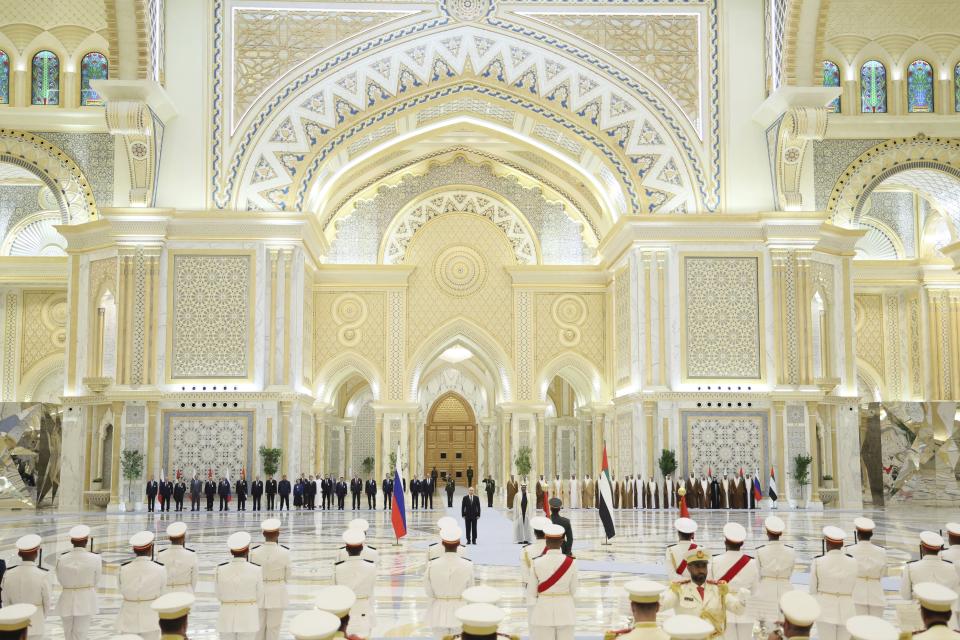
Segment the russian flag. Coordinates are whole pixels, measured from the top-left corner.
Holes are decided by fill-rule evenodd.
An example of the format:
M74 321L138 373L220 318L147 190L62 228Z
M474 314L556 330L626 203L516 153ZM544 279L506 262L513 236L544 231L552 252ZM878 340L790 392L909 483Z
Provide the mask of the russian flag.
M393 484L393 494L391 512L391 519L395 535L398 540L406 535L407 531L405 514L404 495L402 480L400 473L401 457L400 447L398 446Z
M759 478L759 473L757 470L753 478L753 492L755 500L758 502L762 499L763 496L761 484Z

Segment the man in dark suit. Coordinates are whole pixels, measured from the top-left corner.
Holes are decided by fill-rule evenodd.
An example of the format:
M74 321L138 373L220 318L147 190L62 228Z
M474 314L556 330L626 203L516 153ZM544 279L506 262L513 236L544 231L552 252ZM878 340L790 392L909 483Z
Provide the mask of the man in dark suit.
M339 480L336 485L335 489L337 500L338 510L344 510L345 499L347 492L347 484L345 481L343 476L340 476Z
M421 488L422 489L421 496L422 503L425 508L433 509L433 497L435 490L435 482L432 476L429 479L425 478L422 483Z
M455 481L451 473L447 478L445 490L447 495L447 506L452 507L453 503L453 499L455 491Z
M148 512L153 512L155 509L155 501L159 490L159 486L158 482L154 480L153 476L151 476L146 485L146 493L148 505Z
M224 477L219 481L217 493L219 497L219 511L229 510L229 497L231 494L231 486L229 481Z
M175 505L175 510L178 512L182 512L183 508L183 503L187 488L185 483L183 482L182 478L178 478L173 489L173 494Z
M368 509L376 509L376 504L377 484L374 479L370 478L365 482L365 492L367 497Z
M565 531L564 539L561 548L562 552L567 555L572 555L572 550L573 538L572 527L569 519L560 515L560 511L562 506L562 501L558 498L554 497L549 500L549 505L551 509L551 521L555 524L562 526Z
M292 486L290 482L284 474L277 485L277 492L280 497L279 506L279 510L282 511L285 504L288 511L290 510L290 494L292 490Z
M307 508L314 511L316 507L316 498L318 490L316 478L311 474L308 479L306 488Z
M331 476L328 474L322 481L321 486L323 510L332 509L334 489L334 482Z
M467 495L462 498L461 515L465 522L465 527L467 544L476 544L477 530L477 522L481 513L481 505L479 497L475 495L473 487L469 487Z
M203 492L203 482L199 479L199 475L195 474L190 484L191 511L200 511L200 499Z
M251 484L252 508L253 511L261 511L261 502L264 489L264 483L257 476Z
M272 511L275 507L275 497L277 492L278 484L271 474L265 484L265 491L267 498L267 509Z
M418 508L418 504L420 491L420 481L414 476L411 480L409 485L410 487L410 492L412 496L412 509L415 510Z
M431 484L431 494L435 493L437 488L438 478L439 480L439 474L435 465L431 470L430 474ZM431 509L432 507L432 499L431 501Z
M213 481L209 476L204 485L204 493L206 500L206 511L212 511L213 507L214 498L217 492L217 485Z
M469 465L466 471L467 480L467 484L468 488L473 487L474 471L471 464Z
M248 483L244 476L241 476L239 480L236 482L235 489L237 497L237 506L238 510L245 511L245 507L248 490Z
M488 507L491 508L493 507L493 500L495 492L496 486L495 480L489 474L487 478L483 481L485 488L488 500Z
M350 483L350 487L352 502L351 510L359 509L361 505L361 495L363 488L363 481L358 477L353 477Z
M388 475L384 477L381 485L384 499L384 509L388 510L392 508L393 481Z
M167 480L160 483L159 488L159 493L161 501L161 511L169 511L171 501L173 492L173 482Z

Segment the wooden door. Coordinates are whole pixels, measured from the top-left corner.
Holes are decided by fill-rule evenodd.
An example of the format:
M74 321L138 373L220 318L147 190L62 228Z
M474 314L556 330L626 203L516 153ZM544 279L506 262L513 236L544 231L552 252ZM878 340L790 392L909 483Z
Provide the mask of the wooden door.
M424 471L428 476L435 466L442 478L452 473L458 487L467 487L467 468L472 465L474 472L474 487L479 481L477 453L477 431L475 419L471 407L462 397L450 391L436 400L429 413L425 433L425 448ZM442 484L437 490L442 490Z

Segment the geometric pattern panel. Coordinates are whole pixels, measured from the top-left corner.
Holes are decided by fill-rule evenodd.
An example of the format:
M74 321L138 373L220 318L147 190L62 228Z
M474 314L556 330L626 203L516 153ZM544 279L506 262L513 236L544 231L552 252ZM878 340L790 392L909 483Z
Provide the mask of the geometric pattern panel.
M55 353L62 353L66 340L67 304L66 293L62 291L24 291L23 296L23 322L22 329L20 374L22 379L36 363Z
M170 377L174 379L191 378L246 378L251 372L251 356L252 328L250 315L253 310L252 255L173 255L170 282L172 308L169 312L172 328Z
M535 306L536 316L535 361L538 372L551 360L562 353L573 351L583 356L601 372L605 367L605 328L606 322L605 303L606 297L602 294L555 294L537 293Z
M684 261L685 286L686 360L686 374L687 378L758 379L762 376L760 359L761 339L758 275L758 257L713 257L685 256Z
M699 476L708 472L737 474L741 468L744 473L756 473L769 467L768 436L768 414L764 412L722 412L682 411L681 415L683 444L683 467L685 476L691 472Z
M260 470L254 468L253 435L254 413L245 411L204 413L171 411L163 413L163 468L167 478L173 477L179 469L189 479L196 473L205 478L211 469L215 478L226 476L233 480L238 479L242 470L249 476L258 474Z
M883 301L881 296L877 294L856 294L854 307L857 357L871 366L879 375L884 376L885 370L883 314Z
M385 296L383 292L361 292L323 291L314 294L314 324L313 329L315 366L318 371L331 359L340 353L349 350L357 352L376 366L382 374L385 361L386 347Z

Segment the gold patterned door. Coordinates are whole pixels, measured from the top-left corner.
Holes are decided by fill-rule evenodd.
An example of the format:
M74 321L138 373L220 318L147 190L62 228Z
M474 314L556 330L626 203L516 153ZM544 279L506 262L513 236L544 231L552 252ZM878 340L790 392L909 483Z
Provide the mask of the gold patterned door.
M435 466L442 478L452 473L458 487L465 487L467 482L467 468L472 466L474 473L474 486L479 480L477 457L477 432L474 414L468 403L458 394L449 392L436 400L429 413L425 433L425 445L424 470L427 475Z

